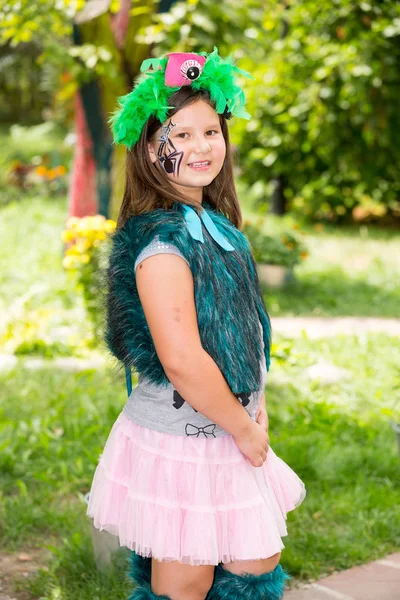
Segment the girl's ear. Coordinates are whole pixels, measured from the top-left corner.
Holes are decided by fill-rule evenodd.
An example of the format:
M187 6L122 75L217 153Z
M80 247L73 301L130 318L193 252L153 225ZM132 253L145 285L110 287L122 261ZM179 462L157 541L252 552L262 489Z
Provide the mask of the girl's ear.
M149 143L148 141L148 150L150 158L150 159L154 164L157 160L157 157L153 146L150 141Z

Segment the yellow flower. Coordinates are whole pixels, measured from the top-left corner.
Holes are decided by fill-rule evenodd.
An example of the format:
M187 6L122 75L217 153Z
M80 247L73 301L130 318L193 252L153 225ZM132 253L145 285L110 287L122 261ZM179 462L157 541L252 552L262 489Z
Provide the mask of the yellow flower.
M77 249L79 249L79 251L83 253L84 252L92 247L92 241L86 238L79 238L76 244Z
M89 254L85 253L81 255L80 259L83 264L88 264L90 262L90 258Z
M70 229L74 229L78 224L80 221L81 220L77 217L74 216L70 217L69 217L66 223L66 228Z
M81 253L79 249L76 244L72 246L66 251L66 256L70 256L75 257L80 255Z
M75 238L75 237L74 233L70 230L66 230L62 232L62 241L66 243L67 243L74 240Z
M88 227L87 218L82 218L78 224L77 223L76 229L79 235L83 236L87 236L88 234Z
M96 216L92 217L92 225L93 229L102 229L106 221L105 217L102 215L94 215Z
M115 230L116 226L116 222L114 220L108 219L107 219L105 223L105 225L104 229L106 232L107 233L111 233Z
M91 216L85 216L87 217L83 217L82 222L84 226L88 229L90 229L92 228L93 218L95 217Z
M76 260L74 256L70 256L68 255L63 258L62 264L65 269L71 269L75 267L76 265Z

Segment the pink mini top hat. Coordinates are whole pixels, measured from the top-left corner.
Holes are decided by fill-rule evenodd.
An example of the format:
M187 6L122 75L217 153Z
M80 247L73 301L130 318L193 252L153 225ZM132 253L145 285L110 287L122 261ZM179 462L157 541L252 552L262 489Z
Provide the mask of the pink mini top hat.
M166 55L168 56L168 61L165 73L165 85L172 87L181 87L187 85L189 85L201 75L204 65L206 61L206 57L195 53L171 53Z

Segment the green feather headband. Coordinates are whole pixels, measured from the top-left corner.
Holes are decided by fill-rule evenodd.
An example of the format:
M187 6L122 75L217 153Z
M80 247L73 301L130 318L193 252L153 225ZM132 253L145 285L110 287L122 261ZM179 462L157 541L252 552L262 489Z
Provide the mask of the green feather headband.
M129 149L138 141L144 126L151 115L155 115L162 124L167 119L168 111L174 107L169 106L169 99L171 95L185 85L189 85L196 90L207 90L218 114L224 114L228 119L231 115L249 120L250 116L245 109L245 96L243 91L234 79L237 74L252 78L250 74L235 66L231 56L223 60L218 54L216 46L212 53L172 53L158 59L146 59L141 66L141 73L135 87L130 93L118 98L119 109L112 115L110 120L115 144L125 144Z

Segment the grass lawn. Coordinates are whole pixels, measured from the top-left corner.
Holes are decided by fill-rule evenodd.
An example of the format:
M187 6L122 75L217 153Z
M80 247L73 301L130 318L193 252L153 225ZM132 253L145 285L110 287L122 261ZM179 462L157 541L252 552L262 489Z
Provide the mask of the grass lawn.
M383 409L391 405L400 357L400 349L393 346L393 339L382 335L372 335L365 338L334 338L317 342L304 339L284 342L277 347L266 393L271 425L271 446L306 482L308 495L303 505L288 516L289 535L281 563L294 575L307 579L380 556L400 547L400 468L394 437ZM54 556L49 570L19 584L30 588L37 598L90 599L126 598L126 584L120 568L113 569L111 578L105 583L95 570L83 494L88 491L97 460L112 424L125 400L124 381L111 370L100 372L90 371L74 374L53 370L27 371L22 367L1 376L0 441L0 465L2 497L0 516L0 544L10 552L19 552L27 548L49 547ZM303 371L320 356L350 370L351 378L344 383L326 386L307 380Z
M310 252L309 258L295 268L295 281L281 290L264 290L266 303L271 315L280 316L284 315L394 317L400 317L400 287L398 283L400 276L400 236L396 230L385 230L376 226L342 227L321 224L311 225L303 224L296 232L300 233ZM243 205L243 217L249 219L259 218L249 206ZM267 226L275 218L268 215L264 219ZM294 221L289 216L284 219L290 228Z
M317 340L282 340L273 348L274 356L266 392L271 428L271 446L305 481L309 493L303 505L288 516L289 535L281 563L295 576L307 579L380 556L400 547L400 468L394 437L384 410L392 407L399 382L400 349L391 337L382 334ZM128 586L120 565L101 576L95 568L83 494L88 491L98 457L112 424L125 402L124 380L110 368L73 373L52 368L27 370L22 361L18 368L0 374L0 547L14 553L48 547L47 569L33 577L21 578L16 587L41 600L105 600L126 598ZM61 268L62 244L59 237L66 215L65 199L24 199L1 209L0 234L3 242L0 260L1 309L6 316L0 341L9 353L27 340L26 351L37 349L44 354L89 353L82 341L88 333L83 308L71 282ZM310 260L300 268L297 288L265 296L273 314L366 314L380 315L398 316L399 291L396 287L396 258L400 248L395 235L377 231L360 234L353 231L309 231L306 235L311 251ZM338 384L324 385L306 378L305 369L321 358L349 370L350 378ZM359 311L351 305L366 294ZM335 295L335 303L327 292L330 285ZM306 280L315 286L305 293ZM321 308L321 313L314 313L313 303ZM331 280L333 268L339 275Z

